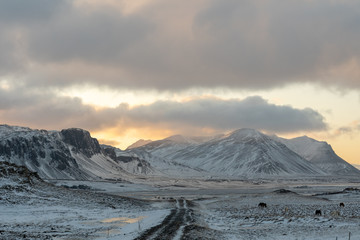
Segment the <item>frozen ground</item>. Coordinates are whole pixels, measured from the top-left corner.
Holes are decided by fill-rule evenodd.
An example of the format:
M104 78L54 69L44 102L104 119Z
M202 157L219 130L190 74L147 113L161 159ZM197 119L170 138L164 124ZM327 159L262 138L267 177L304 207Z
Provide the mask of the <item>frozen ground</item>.
M124 182L56 181L57 188L47 183L38 183L34 185L23 185L3 180L0 185L0 239L138 239L183 239L280 239L312 239L316 240L339 239L353 239L360 239L360 190L360 184L356 182L345 182L289 181L262 181L194 180L181 180L161 179L149 181L142 179L135 184ZM266 208L257 207L260 202L266 203ZM321 210L322 216L315 216L315 210ZM344 202L345 207L340 207L339 202ZM290 191L278 191L283 188ZM65 186L73 188L69 189L60 186Z
M37 183L33 186L20 184L2 180L0 188L0 239L133 239L139 235L143 230L150 228L158 224L169 214L172 204L165 202L149 203L142 201L108 195L104 193L97 193L81 190L71 190L58 187L54 187L45 183Z
M163 181L153 181L152 185L109 182L82 182L64 181L56 183L59 185L86 184L92 188L110 193L132 198L150 201L167 201L185 199L189 202L192 218L190 222L182 221L180 228L176 230L179 237L174 236L165 239L282 239L347 239L356 239L360 239L360 199L359 182L342 182L292 181L288 182L284 181L277 182L267 181L252 182L234 181L224 181L216 180L212 181L196 180L172 180L167 184ZM264 208L257 207L260 202L266 203L268 207ZM315 216L315 210L321 210L322 216ZM344 203L345 207L340 207L340 202ZM166 220L173 221L175 217ZM179 214L179 209L174 215ZM151 239L163 239L152 237ZM171 233L170 229L167 234Z
M329 195L309 196L300 195L292 192L284 193L273 192L269 193L249 194L212 198L200 201L199 204L202 209L204 222L213 229L218 230L224 234L224 239L314 239L348 239L349 231L351 234L351 239L360 239L360 225L359 192L355 192L347 194L351 198L346 198L343 193L333 199L329 198L325 199ZM262 208L257 205L261 202L266 203L267 208ZM315 216L315 210L321 210L321 216ZM345 207L339 207L340 201L345 203Z

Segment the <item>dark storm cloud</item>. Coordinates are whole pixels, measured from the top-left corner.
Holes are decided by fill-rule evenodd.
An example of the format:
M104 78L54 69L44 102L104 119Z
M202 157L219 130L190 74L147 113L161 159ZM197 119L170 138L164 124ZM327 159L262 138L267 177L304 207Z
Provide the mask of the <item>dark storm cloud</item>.
M139 17L123 17L120 13L106 9L101 9L91 13L80 11L74 11L66 16L59 18L50 25L38 28L34 31L29 33L29 49L30 55L39 61L44 62L63 62L77 60L99 64L107 64L115 66L125 64L122 55L126 53L127 49L136 44L141 40L145 38L147 33L152 27Z
M91 106L83 104L79 98L57 97L50 93L29 92L25 89L12 90L4 90L0 89L0 118L3 123L7 123L30 126L30 127L55 129L71 127L79 127L91 130L99 130L111 127L121 126L121 129L143 126L179 129L202 128L209 128L220 131L245 127L274 132L293 132L307 130L326 130L326 124L322 115L311 109L296 109L289 106L280 106L269 103L260 97L250 97L243 100L224 100L209 98L192 100L185 102L161 101L148 105L137 106L130 108L127 104L122 104L115 108L107 108L96 110Z
M83 128L94 129L101 127L104 124L108 124L112 119L102 119L97 115L95 110L90 106L84 105L79 98L57 97L51 93L42 93L30 91L26 88L16 88L9 90L4 90L0 88L0 118L1 122L27 126L31 127L53 129L65 128L74 126Z
M322 115L311 109L295 109L290 106L280 106L269 103L261 97L256 96L247 98L243 100L222 100L210 98L202 99L198 99L182 103L176 102L157 102L151 105L138 107L130 110L129 115L133 119L147 123L160 123L174 125L184 125L217 129L222 130L226 130L246 127L277 132L294 132L304 130L323 130L327 128Z
M68 0L30 0L0 0L0 22L7 24L17 24L21 23L26 25L35 21L44 21L48 20L55 14L61 10L65 8L70 6Z
M9 34L4 31L3 32L0 28L0 78L2 76L1 75L5 75L11 73L21 67L19 64L16 54L16 48L14 43L14 39L8 35Z
M358 43L360 39L360 30L357 26L360 22L360 2L353 1L245 1L228 0L230 1L212 1L212 4L198 15L195 24L197 31L203 34L206 47L202 52L209 65L219 64L218 68L224 72L230 72L238 76L237 84L245 86L258 88L269 87L303 79L312 79L316 81L320 72L354 58L359 60L360 50ZM342 84L346 85L347 80L343 79ZM234 79L230 84L236 84Z
M174 90L196 87L228 87L246 89L266 89L302 81L310 81L347 88L360 88L358 77L360 73L360 27L360 2L353 0L284 1L280 0L261 1L257 0L208 0L201 4L194 4L195 13L182 21L176 13L181 10L177 5L190 3L172 2L165 0L149 2L147 6L137 12L127 15L118 9L102 6L88 9L82 5L75 5L76 1L56 0L52 1L44 0L2 0L0 4L0 49L2 53L0 60L2 64L0 74L5 75L20 74L27 84L33 86L58 86L75 84L85 82L113 87L142 88L152 88ZM183 9L185 17L188 11Z

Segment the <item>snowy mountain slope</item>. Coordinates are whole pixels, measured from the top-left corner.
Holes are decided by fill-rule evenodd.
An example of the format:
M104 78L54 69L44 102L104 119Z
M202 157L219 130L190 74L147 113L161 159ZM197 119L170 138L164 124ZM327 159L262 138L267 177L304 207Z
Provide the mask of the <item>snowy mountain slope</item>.
M127 161L123 161L119 158L102 149L97 140L91 137L89 132L76 128L59 131L33 130L29 128L8 126L9 125L0 125L0 161L7 161L21 166L25 166L32 171L37 172L43 179L76 179L81 180L104 178L118 178L129 173L125 170L131 170L130 173L134 174L139 174L145 172L151 172L151 168L146 162L139 159L127 159Z
M147 144L137 148L133 148L138 152L144 151L145 152L150 153L155 156L161 158L166 158L166 156L175 152L181 150L190 146L199 144L199 143L189 138L179 135L175 135L169 137L162 140L153 141Z
M196 169L213 176L225 176L255 178L260 177L283 176L302 176L325 175L323 171L310 163L281 143L255 130L249 129L243 129L232 132L231 134L202 143L182 142L178 143L165 141L151 143L136 149L138 151L145 150L163 161L188 167L192 169Z
M150 143L143 145L139 147L133 148L126 150L127 154L135 156L141 159L146 159L147 163L148 161L152 167L159 170L158 174L163 175L181 177L199 176L209 175L205 170L185 164L173 161L169 161L171 155L177 152L192 146L195 146L212 139L219 137L220 136L210 137L187 137L180 135L173 135L162 140L152 141Z
M360 170L360 165L356 164L353 164L351 165Z
M129 149L130 151L136 148L136 152L145 152L150 153L154 156L166 159L168 155L170 155L178 151L186 148L191 146L195 146L214 139L218 139L224 136L223 135L219 135L207 137L187 137L180 135L174 135L161 140L152 141L147 144L143 145L139 147Z
M205 175L210 175L202 169L192 167L185 164L178 163L167 159L158 155L156 155L141 148L135 148L126 151L127 153L137 157L141 159L145 159L153 168L158 171L152 175L161 175L169 177L174 177L183 178L196 176L201 177ZM156 151L162 153L166 151Z
M151 140L147 140L141 139L137 141L126 148L126 150L127 150L143 146L153 141Z
M286 139L278 137L275 137L275 139L283 143L289 148L304 158L323 170L333 175L360 175L360 171L337 155L332 148L328 143L315 140L306 136L290 139Z

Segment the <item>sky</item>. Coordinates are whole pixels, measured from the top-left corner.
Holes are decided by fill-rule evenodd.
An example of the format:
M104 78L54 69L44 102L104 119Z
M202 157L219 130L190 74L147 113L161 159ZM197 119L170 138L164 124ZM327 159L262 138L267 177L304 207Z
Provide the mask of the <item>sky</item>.
M139 139L158 139L177 134L193 136L218 134L242 128L254 128L267 133L289 138L305 135L331 144L337 154L349 162L360 164L360 0L193 0L189 1L169 0L0 0L0 123L52 130L74 127L86 129L102 143L117 146L122 149Z

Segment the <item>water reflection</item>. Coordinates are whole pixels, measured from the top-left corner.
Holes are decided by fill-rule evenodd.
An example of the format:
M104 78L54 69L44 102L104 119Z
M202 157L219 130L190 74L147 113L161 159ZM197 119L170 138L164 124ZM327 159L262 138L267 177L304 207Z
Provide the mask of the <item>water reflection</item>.
M147 217L145 216L138 216L140 217L132 218L123 217L111 218L105 219L99 222L103 223L107 223L116 224L125 225L123 224L127 223L129 224L138 222Z

